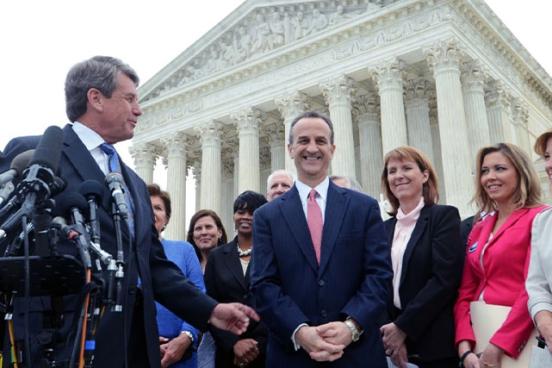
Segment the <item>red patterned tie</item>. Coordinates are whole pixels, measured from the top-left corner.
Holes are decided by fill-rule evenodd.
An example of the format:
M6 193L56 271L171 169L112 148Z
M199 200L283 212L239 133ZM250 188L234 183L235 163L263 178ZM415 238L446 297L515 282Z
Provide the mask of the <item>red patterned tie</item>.
M321 246L323 225L323 221L321 209L316 201L316 195L317 193L315 189L312 189L309 194L307 204L307 222L309 229L316 257L318 263L320 263Z

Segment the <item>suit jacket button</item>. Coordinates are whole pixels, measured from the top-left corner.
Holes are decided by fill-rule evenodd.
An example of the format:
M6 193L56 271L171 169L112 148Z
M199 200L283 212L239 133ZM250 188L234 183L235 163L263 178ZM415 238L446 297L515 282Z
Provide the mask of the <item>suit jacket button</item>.
M321 311L320 313L323 318L327 317L327 313L326 310L321 310Z
M319 280L318 284L319 284L320 287L323 287L325 284L324 280Z

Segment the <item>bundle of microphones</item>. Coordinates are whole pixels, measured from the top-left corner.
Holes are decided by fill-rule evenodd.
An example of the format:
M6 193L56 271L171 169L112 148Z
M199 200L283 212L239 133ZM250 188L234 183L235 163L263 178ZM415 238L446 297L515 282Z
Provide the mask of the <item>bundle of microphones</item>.
M124 274L124 257L122 244L118 244L116 256L104 251L100 244L100 227L98 217L98 207L109 208L115 222L128 218L128 210L124 194L125 188L122 176L118 173L110 173L106 176L105 184L92 180L83 181L76 191L68 191L64 180L57 176L63 141L63 131L58 127L52 126L47 128L36 148L21 153L12 160L10 169L0 174L0 252L0 257L20 257L32 255L46 257L59 256L58 242L73 245L84 270L91 270L104 290L104 301L115 311L122 312L122 289ZM29 243L29 250L25 251L25 242ZM120 232L120 222L114 227ZM117 236L118 243L122 238Z

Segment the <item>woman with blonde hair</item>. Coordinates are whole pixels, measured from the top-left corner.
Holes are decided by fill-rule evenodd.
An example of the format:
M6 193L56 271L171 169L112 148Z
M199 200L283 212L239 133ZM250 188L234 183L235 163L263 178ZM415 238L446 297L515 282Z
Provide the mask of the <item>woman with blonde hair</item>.
M460 219L458 211L455 207L436 204L439 198L436 173L428 158L415 147L403 146L386 153L384 160L384 168L381 178L383 191L391 206L391 218L385 222L391 254L393 270L392 299L389 304L388 313L388 323L381 327L384 345L387 354L398 367L405 367L408 361L422 368L455 368L458 364L454 343L453 308L461 276L464 254L464 248L460 238Z
M468 237L466 259L458 298L455 305L456 344L463 366L468 368L491 367L499 368L505 356L517 360L533 329L533 325L527 309L527 293L524 288L530 254L531 228L534 218L544 207L540 202L540 189L538 177L527 155L517 146L507 143L500 143L496 145L482 148L477 155L476 168L476 191L474 200L478 208L486 213L473 227ZM479 321L478 316L482 316L490 310L495 318L497 310L504 310L506 307L505 320L491 331L486 331L483 326L489 319ZM480 336L485 332L489 334L490 338L476 345L477 338L476 331Z

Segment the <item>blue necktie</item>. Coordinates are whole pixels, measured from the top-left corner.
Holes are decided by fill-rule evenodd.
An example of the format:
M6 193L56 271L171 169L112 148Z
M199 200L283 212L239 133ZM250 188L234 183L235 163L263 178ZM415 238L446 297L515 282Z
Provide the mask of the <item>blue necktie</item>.
M112 145L105 143L101 143L100 147L103 152L108 155L108 164L110 172L116 172L122 175L120 161L117 153L115 149ZM131 234L134 238L134 230L135 232L134 223L134 215L133 217L134 209L133 202L127 187L125 184L125 190L124 194L127 205L128 211L129 212L127 222Z

